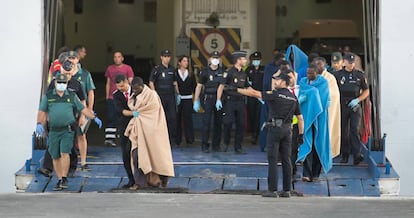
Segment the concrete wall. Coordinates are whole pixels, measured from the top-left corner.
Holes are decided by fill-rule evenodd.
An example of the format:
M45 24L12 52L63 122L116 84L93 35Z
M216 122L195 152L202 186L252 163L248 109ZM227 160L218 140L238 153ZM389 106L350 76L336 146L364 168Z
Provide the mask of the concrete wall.
M0 166L0 193L7 192L15 192L14 181L14 173L24 165L26 159L30 158L31 154L31 135L35 128L37 112L41 89L42 62L43 46L42 41L43 27L42 21L43 5L42 0L22 0L18 1L2 1L0 9L0 18L4 21L0 23L1 32L0 39L0 48L2 48L0 55L2 65L0 85L1 100L0 107Z
M83 1L83 14L74 14L74 0L64 0L64 29L66 45L72 47L78 44L84 44L87 48L87 56L83 63L86 68L93 72L104 72L107 66L112 63L113 51L119 50L128 55L133 55L137 58L146 58L155 56L156 51L156 37L153 36L160 31L156 28L156 22L144 22L144 0L139 0L135 0L133 4L121 4L116 0L87 0ZM162 24L163 17L158 13L158 22ZM75 32L75 23L77 23L78 32ZM164 4L157 4L159 8L164 7ZM161 0L158 2L170 2L165 0ZM147 2L152 0L145 0Z
M414 1L405 0L389 1L381 1L380 24L380 40L381 52L380 56L381 86L381 108L382 114L381 119L382 131L388 134L387 143L387 155L401 177L401 195L414 195L414 172L413 174L414 136L413 131L414 117L412 113L414 106L414 102L413 98L414 94L411 69L414 58L414 31L411 27L412 25L414 6Z

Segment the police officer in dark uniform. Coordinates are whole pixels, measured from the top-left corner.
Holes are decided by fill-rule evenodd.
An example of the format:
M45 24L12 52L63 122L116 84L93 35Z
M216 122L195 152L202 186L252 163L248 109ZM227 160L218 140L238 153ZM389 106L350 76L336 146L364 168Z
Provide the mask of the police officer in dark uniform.
M263 197L277 197L278 195L281 197L290 197L292 168L291 163L292 123L293 114L298 118L299 138L299 144L303 144L303 138L304 124L298 101L294 94L290 92L287 88L290 82L290 77L284 73L274 78L276 90L259 92L251 88L245 89L237 89L239 93L250 96L263 99L269 107L268 116L269 120L265 123L265 127L268 129L267 142L268 171L268 191L262 194ZM277 161L280 153L280 159L282 160L283 180L283 191L277 194L278 172Z
M220 145L222 128L222 110L216 110L215 106L217 98L217 92L220 82L223 78L223 70L220 64L220 53L217 51L213 51L209 60L209 66L201 70L199 75L195 93L195 99L193 107L194 111L198 112L200 108L200 94L203 87L204 87L204 96L203 100L204 106L204 112L202 116L202 141L201 148L204 153L209 153L209 141L211 117L214 116L212 147L212 151L216 152L221 151Z
M180 103L181 99L178 88L177 82L177 78L175 73L175 69L169 64L171 59L171 54L170 50L166 49L161 52L161 64L154 67L150 74L149 81L149 87L157 92L160 97L166 117L171 146L173 147L175 142L176 134L176 106Z
M245 97L236 91L229 90L225 90L223 98L224 100L223 116L224 132L224 142L225 146L224 151L227 151L229 146L232 126L235 121L236 125L236 129L234 147L236 154L245 154L245 152L242 148L241 144L243 140L245 121L245 110L244 103ZM221 110L223 106L221 100L224 88L224 84L231 87L242 88L249 87L246 73L243 69L247 62L246 55L246 51L236 51L232 53L234 60L234 66L227 71L223 75L223 79L219 87L217 96L216 107L217 110Z
M250 55L250 59L251 63L249 67L245 70L247 74L249 83L254 90L262 91L263 89L264 66L261 65L261 60L262 56L260 52L256 51ZM248 97L247 100L247 105L250 131L252 135L252 144L256 144L257 142L260 126L259 128L260 114L262 105L256 98Z
M364 73L356 69L355 68L355 54L351 53L346 53L343 58L344 60L344 68L341 70L334 73L339 87L341 103L341 157L342 155L341 163L347 163L351 150L354 156L354 160L353 161L354 165L358 165L363 160L363 156L361 153L361 144L359 136L359 125L361 118L361 110L360 103L369 96L369 90L366 77Z

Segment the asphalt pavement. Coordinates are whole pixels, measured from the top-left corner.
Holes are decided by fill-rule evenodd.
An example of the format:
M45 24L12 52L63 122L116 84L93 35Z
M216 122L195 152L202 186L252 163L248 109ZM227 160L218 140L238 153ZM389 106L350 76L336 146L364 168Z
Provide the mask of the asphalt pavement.
M380 198L372 197L354 198L312 197L270 198L264 198L258 195L209 194L182 194L138 193L90 193L68 194L37 194L18 193L14 194L0 194L0 217L4 218L13 217L91 217L149 217L153 218L160 217L176 218L189 217L203 217L250 218L255 217L259 218L272 217L342 217L346 218L355 217L371 218L390 217L414 217L414 198L392 197L384 197Z

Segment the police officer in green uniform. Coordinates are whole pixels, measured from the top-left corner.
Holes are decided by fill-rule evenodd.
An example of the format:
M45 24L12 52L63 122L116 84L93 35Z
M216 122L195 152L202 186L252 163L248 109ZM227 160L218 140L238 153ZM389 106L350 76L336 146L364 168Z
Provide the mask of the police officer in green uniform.
M162 63L154 67L150 74L149 81L149 87L157 92L161 100L166 117L169 136L170 138L170 145L173 147L175 143L176 135L176 106L180 104L181 100L181 95L180 97L177 81L177 76L175 73L175 69L169 64L171 59L171 51L167 49L162 51L160 58Z
M298 138L299 144L303 144L304 121L296 96L288 90L290 78L287 74L283 73L276 77L274 77L276 90L260 92L251 88L245 89L238 88L237 91L241 94L258 98L261 98L265 101L269 108L268 115L269 120L265 124L265 126L268 130L267 140L266 144L268 163L268 191L262 194L263 197L290 197L292 168L291 163L292 123L293 114L298 118L299 140ZM278 176L278 170L277 163L279 155L282 162L283 178L283 191L278 194L277 192Z
M75 131L78 126L73 112L76 111L83 114L96 122L100 128L102 125L102 121L90 110L86 109L79 99L76 94L67 90L67 76L63 74L56 75L55 84L55 89L50 90L43 96L39 106L38 119L37 117L38 123L36 127L36 132L38 135L42 135L44 131L43 127L48 117L49 128L48 137L48 150L53 159L53 166L56 172L58 178L58 182L54 188L54 190L61 190L68 187L67 175L69 168L69 154L71 151L73 144Z
M220 82L223 78L223 70L220 64L220 53L217 51L213 51L209 60L209 66L201 70L199 75L194 98L195 99L193 107L194 111L198 112L201 106L200 99L200 94L203 87L204 87L204 95L203 104L204 112L202 115L202 142L201 146L202 152L207 153L211 150L209 150L210 145L208 141L209 141L211 117L214 116L212 147L212 151L216 152L221 151L220 144L222 129L222 110L216 110L215 104L217 99L217 92Z
M223 74L223 79L220 85L219 85L216 103L216 109L219 110L223 109L224 140L225 147L223 151L227 151L229 146L231 133L232 125L235 121L236 126L236 130L234 144L234 150L236 154L245 154L241 144L243 140L244 133L245 119L245 97L235 91L229 90L224 90L224 84L225 85L238 88L242 88L249 87L249 85L246 72L243 69L247 62L246 55L246 51L233 51L234 66L229 69L228 71ZM222 104L221 99L223 93L223 89L224 91L224 109Z
M361 153L361 144L359 134L359 126L361 118L361 110L360 103L369 96L369 90L366 77L364 73L356 69L355 68L355 54L351 53L346 53L344 56L344 69L334 73L335 78L336 78L340 93L341 111L341 157L342 155L341 163L348 163L348 159L352 149L354 157L353 161L354 165L358 165L363 160L363 156Z

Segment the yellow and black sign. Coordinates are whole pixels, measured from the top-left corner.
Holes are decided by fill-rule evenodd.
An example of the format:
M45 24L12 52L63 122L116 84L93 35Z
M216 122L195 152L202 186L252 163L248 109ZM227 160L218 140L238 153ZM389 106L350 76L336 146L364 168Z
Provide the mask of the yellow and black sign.
M192 64L197 66L201 68L206 67L208 63L208 59L213 51L217 51L220 53L220 57L222 64L226 67L232 66L232 52L236 50L240 50L240 41L241 43L240 28L192 28L190 32L191 43L190 44Z

